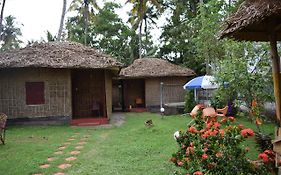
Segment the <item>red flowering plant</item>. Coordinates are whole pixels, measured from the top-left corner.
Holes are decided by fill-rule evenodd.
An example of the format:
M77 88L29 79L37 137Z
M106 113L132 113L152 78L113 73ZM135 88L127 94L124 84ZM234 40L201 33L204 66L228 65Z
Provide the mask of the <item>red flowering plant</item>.
M226 117L219 120L217 118L210 120L201 117L202 112L201 110L195 118L194 116L193 123L188 125L186 132L181 132L177 140L179 146L179 150L173 154L171 160L176 166L181 167L176 174L193 175L216 175L221 174L225 175L242 174L265 174L265 170L264 166L258 166L255 164L245 156L248 150L242 146L243 142L247 137L251 137L255 135L254 131L248 128L245 128L241 125L234 125L235 117Z

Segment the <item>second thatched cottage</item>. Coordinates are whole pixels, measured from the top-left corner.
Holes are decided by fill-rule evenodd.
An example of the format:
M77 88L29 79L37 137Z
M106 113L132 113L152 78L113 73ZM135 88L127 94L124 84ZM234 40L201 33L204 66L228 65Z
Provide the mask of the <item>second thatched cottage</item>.
M121 64L114 59L107 55L100 53L96 50L77 43L61 42L51 42L47 43L35 44L22 49L13 50L0 53L0 112L7 113L9 122L22 123L22 122L35 123L68 123L75 120L78 121L84 119L99 119L91 122L106 122L111 115L112 103L112 77L118 74Z
M184 100L185 93L182 87L195 73L193 70L180 66L171 63L166 60L161 59L157 58L142 58L134 61L131 65L127 67L122 69L119 75L119 81L115 80L113 86L113 109L117 109L130 110L134 108L144 108L150 111L159 111L161 101L160 100L160 95L164 96L163 97L162 103L183 102ZM160 85L161 81L163 84L163 92L161 92Z

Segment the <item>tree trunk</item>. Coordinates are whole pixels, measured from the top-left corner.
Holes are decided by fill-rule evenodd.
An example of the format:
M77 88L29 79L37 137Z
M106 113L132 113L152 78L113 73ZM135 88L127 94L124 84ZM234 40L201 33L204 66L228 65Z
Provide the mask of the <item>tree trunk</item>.
M84 0L84 20L85 24L84 35L84 44L87 45L87 41L88 29L88 22L89 12L88 7L89 9L89 4L88 0Z
M61 41L61 37L64 23L65 14L66 10L66 6L67 2L66 0L63 0L63 6L61 18L60 23L58 34L57 39L57 41Z
M276 115L279 127L281 125L280 121L281 109L281 96L280 87L281 89L280 80L280 62L278 54L277 47L276 34L274 33L273 32L270 36L271 53L272 65L272 71L274 86L275 103L276 107Z
M1 33L2 35L3 25L3 17L5 4L6 0L3 0L2 5L0 17L0 41L2 40L2 36Z
M139 58L142 58L142 21L140 21L139 32Z

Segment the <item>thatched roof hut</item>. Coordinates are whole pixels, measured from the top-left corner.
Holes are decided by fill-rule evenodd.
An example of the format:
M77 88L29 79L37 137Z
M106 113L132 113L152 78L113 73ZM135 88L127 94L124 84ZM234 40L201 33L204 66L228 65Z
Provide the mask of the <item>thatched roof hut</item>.
M103 54L92 48L83 45L78 43L66 42L50 42L48 43L40 43L31 45L24 48L15 50L7 51L0 53L0 68L11 68L30 67L53 68L83 68L106 69L113 69L118 68L123 65L111 57L107 55Z
M233 38L237 40L258 41L269 41L269 33L272 32L271 29L275 29L277 40L281 40L281 29L280 25L281 15L281 0L247 0L242 3L237 12L231 15L225 22L222 30L220 33L220 38L227 37ZM277 24L278 27L274 28Z
M162 77L169 77L178 76L176 77L185 76L191 76L196 74L193 70L173 64L165 60L157 58L142 58L136 60L129 66L121 70L120 75L121 78L141 78Z

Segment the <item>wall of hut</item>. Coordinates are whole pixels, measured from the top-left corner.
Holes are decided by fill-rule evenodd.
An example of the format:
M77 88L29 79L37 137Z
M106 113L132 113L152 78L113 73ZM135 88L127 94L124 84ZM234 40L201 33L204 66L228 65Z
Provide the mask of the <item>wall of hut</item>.
M0 69L0 112L6 113L9 119L22 118L38 118L54 116L54 117L58 117L62 116L67 117L71 117L71 81L70 70L66 69L58 69L36 68L16 68L12 69ZM44 104L30 105L26 105L26 82L44 82L44 96L45 100Z
M181 87L188 81L188 77L162 77L160 78L149 78L145 80L145 93L146 107L151 110L153 111L154 108L159 111L160 103L160 83L162 82L164 83L163 90L163 102L164 104L169 103L184 102L185 94L185 90Z
M105 86L106 100L106 104L107 116L109 119L112 114L112 81L113 73L109 71L105 71Z

